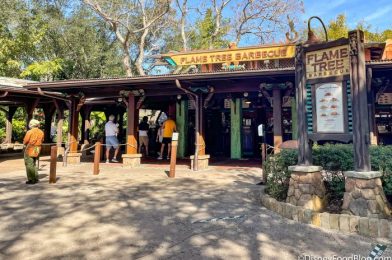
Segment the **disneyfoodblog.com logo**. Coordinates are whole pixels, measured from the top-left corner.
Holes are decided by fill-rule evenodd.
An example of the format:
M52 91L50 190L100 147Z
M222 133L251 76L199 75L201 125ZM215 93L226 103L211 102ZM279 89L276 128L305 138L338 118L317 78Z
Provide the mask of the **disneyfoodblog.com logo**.
M298 257L298 260L392 260L392 257L374 257L357 255L345 256L337 256L323 257L307 255L303 255Z

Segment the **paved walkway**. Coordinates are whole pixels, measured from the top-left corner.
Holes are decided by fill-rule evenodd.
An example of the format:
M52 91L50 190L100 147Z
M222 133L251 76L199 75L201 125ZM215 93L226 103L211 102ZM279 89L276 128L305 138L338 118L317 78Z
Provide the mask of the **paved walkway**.
M350 235L332 232L284 219L260 206L254 195L261 187L254 184L259 182L261 173L257 167L247 168L235 165L211 167L211 170L195 173L183 166L179 168L175 179L168 179L165 170L169 169L168 165L158 167L148 166L133 170L125 169L117 164L101 164L101 174L93 177L91 164L86 164L64 168L58 165L58 183L48 185L48 162L41 162L41 182L33 186L24 185L25 177L22 160L16 159L11 161L0 161L0 259L296 259L300 256L345 256L358 255L367 256L377 241L356 235ZM202 222L213 217L238 216L233 219ZM383 255L392 257L392 244Z

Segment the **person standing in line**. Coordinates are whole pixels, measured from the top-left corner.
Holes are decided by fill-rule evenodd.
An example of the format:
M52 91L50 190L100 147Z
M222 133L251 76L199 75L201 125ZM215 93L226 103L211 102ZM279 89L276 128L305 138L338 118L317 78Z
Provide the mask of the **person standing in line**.
M36 166L36 162L40 154L41 148L44 138L44 132L38 128L41 123L37 120L33 119L29 122L29 126L30 130L26 134L24 138L23 143L26 147L24 155L24 159L28 181L26 181L26 184L34 184L39 182L38 170Z
M141 149L144 144L145 148L145 155L148 156L149 154L149 148L148 150L149 144L148 132L149 130L148 117L146 116L145 115L139 125L139 153L141 153Z
M111 161L115 163L120 162L117 160L117 156L119 151L119 141L118 143L117 135L119 131L118 127L114 122L115 117L114 115L110 115L109 117L109 121L105 124L106 147L106 163L109 163L109 159L110 153L111 148L115 149L114 156Z
M164 152L164 148L167 143L168 147L168 151L167 158L168 160L170 157L171 148L171 144L173 132L176 132L176 124L174 120L173 121L169 115L168 118L165 122L164 122L162 127L163 131L163 136L161 148L161 153L159 157L158 156L158 160L162 160L163 152Z

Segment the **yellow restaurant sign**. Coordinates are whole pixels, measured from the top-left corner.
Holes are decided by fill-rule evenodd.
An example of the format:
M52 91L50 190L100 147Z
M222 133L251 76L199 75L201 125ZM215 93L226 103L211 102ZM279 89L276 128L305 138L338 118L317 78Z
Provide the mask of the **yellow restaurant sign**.
M323 78L330 77L348 75L350 72L349 56L348 45L341 46L320 50L310 52L306 53L306 78L309 79Z
M262 60L269 60L289 58L293 58L295 53L295 45L283 45L281 46L272 46L255 48L241 49L236 49L217 51L212 51L189 53L179 53L169 54L165 57L169 57L178 65L191 65L204 64L223 63L230 64L231 62L235 63L240 62Z

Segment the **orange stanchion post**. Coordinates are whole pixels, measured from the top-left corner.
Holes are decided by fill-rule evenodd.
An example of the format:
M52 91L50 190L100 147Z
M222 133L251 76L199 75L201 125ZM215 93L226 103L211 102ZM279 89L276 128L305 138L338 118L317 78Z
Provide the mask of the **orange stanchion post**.
M94 157L93 172L94 175L98 175L99 173L99 166L101 154L101 144L100 142L96 142L95 149Z
M177 154L178 140L178 133L173 133L171 146L171 150L170 167L169 176L170 178L174 178L175 176L176 158Z
M57 157L57 146L52 146L51 148L50 165L49 183L56 183L56 175Z

